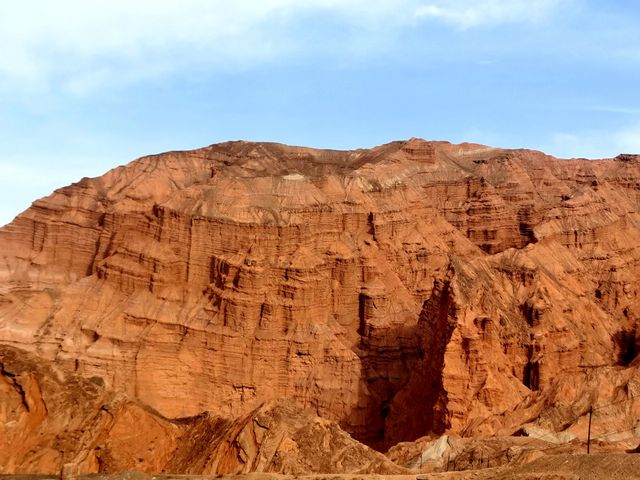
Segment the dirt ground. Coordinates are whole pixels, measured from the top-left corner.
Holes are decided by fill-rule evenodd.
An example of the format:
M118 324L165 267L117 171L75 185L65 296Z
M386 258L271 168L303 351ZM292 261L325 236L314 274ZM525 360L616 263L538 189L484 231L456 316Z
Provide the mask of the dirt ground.
M606 454L578 455L564 454L543 456L526 464L479 470L413 475L316 475L294 476L260 473L224 477L179 475L150 475L137 472L125 472L121 474L109 475L98 474L81 476L77 480L184 480L189 479L200 480L358 480L495 480L619 480L640 479L640 454ZM0 475L1 480L53 480L58 477L48 475Z

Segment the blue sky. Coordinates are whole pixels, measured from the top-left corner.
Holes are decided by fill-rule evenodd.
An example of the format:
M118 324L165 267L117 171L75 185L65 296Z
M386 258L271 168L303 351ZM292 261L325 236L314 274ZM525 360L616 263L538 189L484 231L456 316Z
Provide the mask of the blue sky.
M330 148L368 147L413 136L457 142L470 141L498 146L536 148L558 156L595 158L640 151L640 3L627 1L587 0L233 0L95 0L19 1L0 2L0 225L7 223L35 199L84 176L95 176L144 154L176 149L189 149L231 139L263 140Z

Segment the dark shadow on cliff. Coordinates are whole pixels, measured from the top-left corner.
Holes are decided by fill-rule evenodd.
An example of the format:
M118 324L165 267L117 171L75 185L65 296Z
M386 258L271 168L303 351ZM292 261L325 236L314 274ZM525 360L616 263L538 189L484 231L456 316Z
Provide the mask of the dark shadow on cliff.
M629 366L640 352L640 343L637 337L635 328L625 329L619 331L613 335L613 340L618 352L617 363L620 366Z
M455 304L449 282L445 280L437 280L434 285L430 298L424 302L417 324L388 329L385 333L369 332L361 325L361 341L356 351L361 358L364 373L360 388L360 400L357 415L365 414L366 424L363 431L351 433L356 439L378 450L384 451L398 442L411 441L430 433L442 433L449 427L446 393L443 388L442 377L445 352L455 325Z

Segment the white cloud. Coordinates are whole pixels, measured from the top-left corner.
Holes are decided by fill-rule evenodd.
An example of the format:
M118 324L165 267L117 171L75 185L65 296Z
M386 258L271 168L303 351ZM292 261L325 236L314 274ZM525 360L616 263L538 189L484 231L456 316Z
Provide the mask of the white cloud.
M580 111L580 110L588 112L598 112L618 114L636 116L636 117L640 116L640 108L636 108L627 106L609 105L600 105L590 106L588 105L586 106L579 107L575 109Z
M20 164L15 161L2 161L0 165L0 226L9 222L18 214L29 206L33 200L49 194L56 188L62 185L67 184L78 179L77 175L73 176L63 174L59 169L45 168L26 163Z
M230 68L300 54L311 48L337 48L330 38L315 38L298 28L300 23L322 15L329 16L349 26L355 43L360 44L359 34L376 30L378 34L416 23L437 20L462 28L513 22L527 22L545 17L569 0L540 0L533 2L518 0L430 0L397 0L392 2L383 0L180 0L56 0L0 1L0 44L3 52L0 58L0 87L7 89L46 89L60 86L70 92L80 94L95 90L106 84L128 83L145 78L154 78L186 68Z
M632 128L622 130L616 133L614 137L615 143L621 153L640 153L640 124Z
M551 142L546 151L557 156L570 158L575 157L598 158L609 158L621 153L633 153L640 154L640 121L621 129L612 132L597 130L575 133L559 133L554 135Z
M266 21L277 22L276 14L293 1L277 0L238 2L191 0L174 1L120 0L89 2L81 0L41 1L27 0L23 2L0 2L0 42L5 53L0 58L0 74L5 80L27 82L33 86L42 86L52 80L58 80L75 92L103 83L106 79L124 82L180 68L191 62L214 63L224 64L238 60L249 61L268 56L278 37L258 28L260 23ZM277 45L280 50L287 49L286 44Z
M0 185L4 187L12 185L16 183L26 183L28 180L34 183L38 183L38 180L43 181L45 179L32 176L35 172L31 169L24 168L14 164L8 163L0 163Z
M51 194L55 189L78 181L85 176L94 176L103 174L107 169L116 166L122 159L116 160L110 156L103 156L92 154L59 155L48 153L40 156L26 155L14 156L6 154L0 162L0 226L9 222L35 200Z
M482 1L464 0L457 1L433 0L418 6L414 14L419 18L429 18L441 20L452 25L457 28L464 29L481 26L489 26L506 23L537 23L547 18L562 6L569 3L569 0L486 0Z

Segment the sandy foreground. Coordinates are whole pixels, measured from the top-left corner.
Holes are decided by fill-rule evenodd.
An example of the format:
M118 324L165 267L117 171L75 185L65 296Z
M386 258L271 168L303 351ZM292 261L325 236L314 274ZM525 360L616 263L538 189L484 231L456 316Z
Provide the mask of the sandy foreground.
M256 473L232 476L204 476L163 474L159 475L150 475L137 472L126 472L106 475L100 474L84 475L77 478L80 480L182 480L186 479L203 480L215 479L234 480L287 480L291 479L318 480L362 480L369 479L390 480L471 479L478 480L491 479L506 480L510 479L527 480L617 480L640 479L640 454L608 454L576 455L565 454L561 455L548 455L522 465L454 472L413 475L365 475L351 474L333 475L325 474L294 476L264 473ZM52 480L59 477L48 475L2 475L0 478L8 480Z

